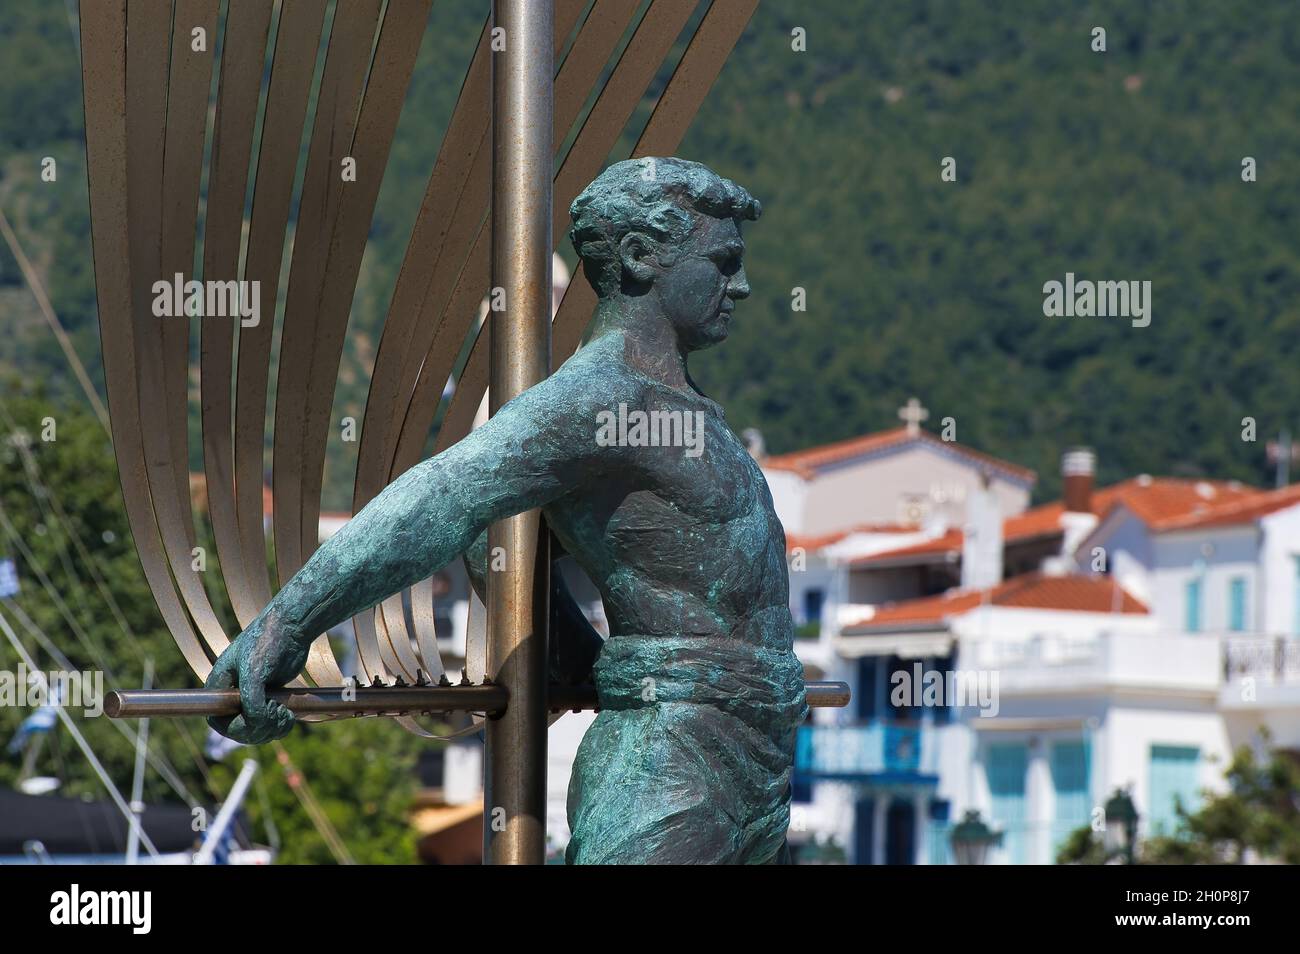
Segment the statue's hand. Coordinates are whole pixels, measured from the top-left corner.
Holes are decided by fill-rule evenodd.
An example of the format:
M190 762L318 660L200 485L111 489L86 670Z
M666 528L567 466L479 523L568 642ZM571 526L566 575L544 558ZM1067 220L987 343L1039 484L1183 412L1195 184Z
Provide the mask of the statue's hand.
M280 703L267 698L267 689L281 687L294 678L305 665L311 641L299 638L299 634L269 617L259 616L218 658L206 682L206 688L217 689L239 688L242 710L239 715L208 718L209 725L222 735L244 744L260 744L284 737L291 729L295 719L292 713Z

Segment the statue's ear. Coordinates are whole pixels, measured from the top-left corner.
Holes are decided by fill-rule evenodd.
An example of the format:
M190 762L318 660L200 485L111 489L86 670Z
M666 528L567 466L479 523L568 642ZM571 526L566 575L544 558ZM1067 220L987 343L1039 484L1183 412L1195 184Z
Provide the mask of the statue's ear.
M620 240L618 250L623 272L638 283L649 283L654 277L656 270L658 246L650 237L638 232L629 232Z

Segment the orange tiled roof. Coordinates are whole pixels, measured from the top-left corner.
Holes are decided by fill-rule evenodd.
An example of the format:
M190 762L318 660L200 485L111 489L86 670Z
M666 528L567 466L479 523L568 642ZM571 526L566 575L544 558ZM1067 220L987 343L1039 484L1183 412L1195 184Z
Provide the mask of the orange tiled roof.
M786 546L787 552L799 547L809 551L817 550L838 542L855 533L906 534L915 534L919 530L914 524L882 523L880 524L863 524L826 534L808 536L792 534L786 536Z
M956 452L1030 484L1036 482L1036 472L953 442L947 442L924 430L911 434L905 426L786 454L768 457L761 463L765 469L794 472L804 479L812 478L818 469L858 457L912 443L928 443Z
M1163 529L1168 522L1252 500L1260 495L1262 491L1235 481L1211 481L1140 476L1095 491L1092 497L1092 512L1102 518L1121 503L1154 529ZM1060 519L1065 510L1062 501L1054 501L1004 519L1003 527L1004 545L1023 543L1036 538L1062 534ZM944 554L960 554L963 537L961 529L954 529L933 540L871 555L853 561L853 566Z
M963 541L963 532L959 529L949 529L943 534L932 539L874 554L857 558L849 562L852 567L887 561L908 561L915 558L917 562L924 562L925 557L943 557L961 553Z
M1158 532L1166 532L1176 530L1222 527L1246 524L1277 511L1300 503L1300 484L1293 484L1286 487L1265 491L1258 491L1204 507L1190 513L1169 516L1152 523L1152 529Z
M991 588L980 590L950 590L943 594L886 604L877 610L873 616L845 627L846 634L888 630L892 627L932 623L939 624L947 619L984 605L1080 612L1146 614L1148 608L1108 577L1080 575L1052 576L1036 571L1011 578Z

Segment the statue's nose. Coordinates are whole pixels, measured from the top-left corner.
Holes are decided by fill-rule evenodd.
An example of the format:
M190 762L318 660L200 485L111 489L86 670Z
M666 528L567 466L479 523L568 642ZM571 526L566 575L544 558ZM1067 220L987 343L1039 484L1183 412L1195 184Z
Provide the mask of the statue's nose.
M742 266L730 280L727 290L727 295L734 300L744 299L750 296L750 288L745 271Z

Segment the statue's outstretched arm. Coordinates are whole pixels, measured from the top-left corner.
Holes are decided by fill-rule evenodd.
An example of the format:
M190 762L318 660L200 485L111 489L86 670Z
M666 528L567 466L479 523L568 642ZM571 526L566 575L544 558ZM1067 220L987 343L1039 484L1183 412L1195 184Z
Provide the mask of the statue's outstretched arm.
M491 522L549 503L590 477L595 462L590 387L574 387L575 379L556 374L508 403L487 423L444 452L413 467L387 487L318 550L216 662L206 685L212 688L240 688L243 712L239 716L210 720L215 729L243 742L264 742L286 734L294 721L286 708L266 698L266 689L287 683L302 669L312 642L321 633L433 573L464 552Z

